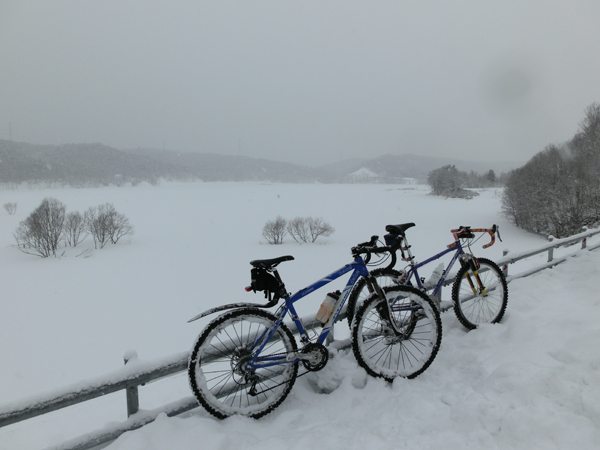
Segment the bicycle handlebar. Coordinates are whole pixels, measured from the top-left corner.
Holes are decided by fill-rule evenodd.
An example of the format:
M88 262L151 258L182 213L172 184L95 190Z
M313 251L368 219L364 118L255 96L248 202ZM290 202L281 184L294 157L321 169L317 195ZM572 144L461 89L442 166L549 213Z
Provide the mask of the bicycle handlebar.
M490 229L465 227L461 226L457 229L450 230L456 240L461 239L471 239L474 237L473 233L488 233L491 238L490 242L482 246L484 249L492 246L495 242L495 234L498 233L498 240L502 241L500 237L499 227L495 224Z
M351 249L353 255L357 256L362 254L366 254L364 261L367 265L370 261L372 254L389 253L392 257L392 261L391 266L392 268L396 261L394 249L388 246L377 246L379 236L373 235L370 241L362 243L357 245Z
M379 236L373 235L370 241L358 244L350 250L353 252L351 253L359 255L362 254L379 253L390 252L392 249L388 246L379 247L376 245L379 238Z
M369 241L362 243L357 244L356 246L352 248L353 253L354 251L354 249L360 249L366 247L372 247L376 245L377 241L379 238L379 236L375 235L373 235Z

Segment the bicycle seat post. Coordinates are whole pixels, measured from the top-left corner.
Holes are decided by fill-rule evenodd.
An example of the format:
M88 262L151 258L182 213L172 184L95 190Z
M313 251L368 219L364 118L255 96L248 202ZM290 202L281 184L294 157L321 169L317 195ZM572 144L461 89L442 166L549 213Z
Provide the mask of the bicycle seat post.
M402 253L403 259L407 261L410 265L414 265L414 257L410 249L411 247L408 242L406 234L403 234L402 237L403 240L400 248ZM407 258L404 254L405 250L408 256Z

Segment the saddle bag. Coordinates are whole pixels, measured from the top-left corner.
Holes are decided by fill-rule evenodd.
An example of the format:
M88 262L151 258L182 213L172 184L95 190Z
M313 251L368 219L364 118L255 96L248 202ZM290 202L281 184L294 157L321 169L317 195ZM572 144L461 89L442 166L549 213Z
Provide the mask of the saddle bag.
M267 270L260 268L252 268L251 271L251 287L253 291L262 291L278 293L279 289L279 283L277 279L271 274L267 272Z

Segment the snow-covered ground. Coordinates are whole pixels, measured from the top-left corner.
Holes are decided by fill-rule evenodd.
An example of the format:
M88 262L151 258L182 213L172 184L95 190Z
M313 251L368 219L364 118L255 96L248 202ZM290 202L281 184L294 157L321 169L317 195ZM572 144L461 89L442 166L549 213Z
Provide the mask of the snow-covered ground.
M408 232L413 252L421 260L442 250L452 240L449 230L463 224L485 228L500 223L503 241L484 251L481 240L473 252L497 261L505 248L515 253L542 246L546 240L510 226L500 215L500 190L482 190L472 201L432 197L425 186L240 184L234 183L168 183L155 187L0 191L1 203L17 202L16 215L0 214L0 264L2 279L0 406L16 403L119 369L126 351L135 350L143 361L187 351L208 319L186 324L189 318L208 308L233 301L261 301L260 297L242 290L249 282L249 260L291 254L296 258L278 268L289 290L295 291L350 261L350 247L374 234L385 235L384 226L389 223L416 222ZM598 289L600 250L583 253L556 268L509 283L509 303L504 322L466 333L450 310L442 315L443 335L441 350L430 368L414 380L397 379L392 385L366 376L350 353L338 352L323 371L300 378L283 404L272 413L259 421L236 416L220 422L200 408L178 418L160 417L155 423L124 435L107 447L112 450L225 448L304 448L315 446L334 448L489 449L595 449L600 448L600 296ZM94 251L90 240L58 258L41 259L17 251L12 234L19 224L47 196L58 198L74 211L109 202L128 217L137 230L131 240ZM126 418L125 395L121 392L0 429L0 449L37 449L47 447ZM288 237L282 246L268 245L261 235L263 224L279 215L289 219L299 216L320 216L336 229L333 236L301 246ZM140 407L148 409L191 395L185 373L140 388ZM299 309L300 315L314 315L326 292L311 294ZM543 254L523 265L546 262ZM336 327L336 337L344 337L343 326Z

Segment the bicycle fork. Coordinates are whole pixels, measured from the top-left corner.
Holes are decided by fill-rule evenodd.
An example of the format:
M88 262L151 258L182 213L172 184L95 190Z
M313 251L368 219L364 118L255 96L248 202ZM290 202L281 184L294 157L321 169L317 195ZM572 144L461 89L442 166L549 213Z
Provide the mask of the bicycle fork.
M391 306L388 302L384 292L377 282L372 279L374 278L370 275L366 278L367 286L370 292L376 292L381 300L383 305L378 307L377 309L380 315L390 326L396 336L402 335L401 330L395 320L393 320L391 312Z
M468 266L469 268L465 275L468 282L474 295L476 296L480 294L486 297L487 293L486 289L479 275L479 270L480 266L475 257L468 255L470 256L461 259L461 264L464 266ZM473 273L477 286L475 284L471 276L471 272Z

